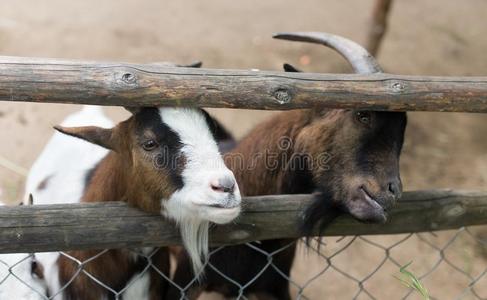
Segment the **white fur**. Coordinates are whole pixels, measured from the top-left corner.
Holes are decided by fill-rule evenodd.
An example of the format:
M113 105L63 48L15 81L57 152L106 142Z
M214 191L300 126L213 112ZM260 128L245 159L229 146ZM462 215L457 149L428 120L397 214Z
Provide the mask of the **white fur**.
M46 294L46 284L44 280L37 278L31 274L31 263L32 259L30 254L25 253L17 253L13 254L0 254L0 299L33 300L47 299ZM15 276L9 273L9 267L12 267L12 272Z
M59 277L59 271L57 261L60 255L58 252L46 252L42 253L36 253L36 258L39 263L44 267L44 275L46 283L52 299L57 300L62 300L62 293L60 292L61 288Z
M102 160L108 154L108 150L80 139L68 136L56 131L30 170L26 185L25 201L26 205L30 193L33 197L34 204L78 203L82 197L86 173ZM107 128L114 127L113 122L104 115L101 106L84 106L82 110L67 117L60 125L68 127L75 126L97 126ZM45 274L45 281L54 300L60 300L64 297L59 292L61 288L57 261L60 255L58 252L36 253L36 260L43 265ZM131 296L127 299L148 299L148 292L143 290L144 285L148 290L148 283L138 282L138 280L144 281L144 277L137 278L135 274L132 280L138 279L123 293ZM46 189L37 190L37 185L49 176ZM17 299L12 296L10 299Z
M82 197L86 173L107 155L108 150L80 139L71 137L56 131L51 138L31 168L26 183L26 189L24 197L24 204L28 204L29 194L33 197L34 204L38 205L68 203L78 203ZM84 106L82 110L67 117L60 125L65 126L97 126L107 128L113 127L113 122L104 115L101 107L95 106ZM55 295L54 300L62 300L62 293L57 293L61 288L59 280L59 272L57 262L60 254L56 252L36 253L36 259L44 268L44 274L51 296ZM38 185L47 178L49 178L45 189L37 190Z
M139 277L139 274L133 276L131 280L127 283L128 288L122 294L122 298L127 300L134 299L134 300L139 299L149 299L150 277L150 273L146 272Z
M83 191L86 172L95 166L108 152L108 150L80 139L71 137L56 131L39 156L31 168L26 183L26 192L24 198L25 205L30 193L33 196L34 204L44 204L77 203L81 198ZM67 117L60 125L68 127L73 126L86 126L90 125L108 128L113 127L113 123L104 115L101 107L91 106L85 106L82 110ZM47 188L41 191L37 190L37 186L46 178L49 178Z
M186 158L186 164L182 174L184 184L182 189L178 190L168 199L162 199L163 214L175 220L179 224L183 242L193 263L196 274L200 271L203 265L201 256L206 257L208 250L208 232L209 222L221 224L231 222L239 215L241 198L237 183L233 194L213 191L210 183L221 178L228 177L235 181L233 173L226 167L213 137L209 129L204 116L199 110L188 108L159 108L162 121L178 134L183 146L181 150ZM216 208L209 205L221 205L225 208Z
M197 267L202 268L200 254L206 255L208 250L208 231L209 221L217 223L228 223L240 213L240 195L237 185L233 197L226 193L217 193L210 188L210 181L226 176L233 177L233 173L226 168L204 118L200 111L193 109L160 108L160 114L164 122L179 135L184 146L182 150L187 158L187 164L183 174L184 187L166 200L162 200L165 215L175 220L180 224L183 241ZM25 198L26 203L31 193L35 204L75 203L81 201L86 173L105 157L107 150L91 143L56 132L32 167L27 180ZM100 107L85 106L82 110L68 117L61 125L66 126L88 126L112 127L113 123L105 117ZM57 261L59 252L36 253L37 260L44 266L46 282L52 295L56 294L55 300L62 299L62 294L57 293L61 287L59 282ZM149 299L147 294L149 275L139 277L135 274L132 280L136 280L124 293L128 299ZM46 189L38 190L38 184L48 177ZM225 209L206 206L214 204L222 204L230 207ZM5 299L21 299L13 296Z

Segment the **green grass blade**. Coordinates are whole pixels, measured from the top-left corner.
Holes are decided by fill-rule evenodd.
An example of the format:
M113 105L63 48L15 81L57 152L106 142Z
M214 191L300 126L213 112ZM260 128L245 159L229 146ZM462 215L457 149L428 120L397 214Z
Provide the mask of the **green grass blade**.
M402 284L408 288L411 288L415 290L421 295L424 300L430 300L429 294L427 290L418 278L411 272L407 269L412 263L412 261L399 268L400 276L397 276L393 275L394 279L395 278Z

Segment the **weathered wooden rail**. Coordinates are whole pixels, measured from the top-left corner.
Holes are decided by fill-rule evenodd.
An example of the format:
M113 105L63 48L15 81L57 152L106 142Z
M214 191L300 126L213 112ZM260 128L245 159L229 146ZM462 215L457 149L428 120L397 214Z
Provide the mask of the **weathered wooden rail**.
M282 110L313 107L350 108L396 111L436 111L487 112L487 77L451 77L411 76L387 74L364 75L348 74L324 74L269 72L234 70L173 68L152 64L103 63L46 59L0 57L0 101L89 104L121 106L154 106L158 105L215 107Z
M173 225L158 215L147 214L120 202L92 204L76 204L18 207L0 207L0 253L80 249L93 248L97 249L127 247L158 246L180 244L178 231ZM340 217L328 227L324 234L329 236L379 234L390 234L452 229L464 226L487 224L487 192L450 191L446 190L423 191L406 192L396 208L392 209L390 221L385 224L362 224L348 216ZM212 244L233 244L256 240L300 237L296 224L303 208L311 199L311 195L282 195L278 196L252 197L244 199L245 211L235 224L223 226L215 226L212 230L210 236Z
M216 107L279 110L320 107L400 111L442 111L487 112L487 77L442 77L381 74L370 75L294 73L180 68L165 67L160 64L101 63L47 59L0 57L0 101L52 103L67 103L120 106L151 106L160 105ZM118 202L91 204L75 204L21 207L0 207L0 253L98 248L161 246L180 243L178 232L173 225L158 215L150 215ZM392 211L389 223L381 225L360 223L348 216L339 217L323 234L328 235L388 234L451 229L463 226L487 224L487 192L435 191L406 192L398 206ZM212 228L211 239L213 244L228 244L276 238L292 238L301 236L296 225L304 206L311 201L311 195L282 195L244 198L245 211L235 224Z

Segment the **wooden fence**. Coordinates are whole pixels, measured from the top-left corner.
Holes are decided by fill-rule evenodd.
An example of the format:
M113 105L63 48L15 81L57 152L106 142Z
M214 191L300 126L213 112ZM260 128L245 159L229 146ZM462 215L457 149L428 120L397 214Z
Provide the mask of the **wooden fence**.
M487 112L487 77L451 77L409 76L386 74L363 75L295 73L177 68L165 67L159 64L100 63L28 58L0 57L0 101L86 104L120 106L147 106L164 105L286 110L290 109L320 107L399 111L432 111ZM161 246L180 243L178 231L159 216L147 214L118 202L93 204L75 204L0 208L0 253L78 249L153 246ZM396 208L392 209L390 221L384 225L372 224L364 225L346 216L341 217L325 231L325 235L385 234L450 229L471 225L487 224L487 192L447 191L406 192ZM213 227L211 237L211 244L232 244L264 239L300 236L296 225L303 207L311 200L311 195L283 195L279 196L253 197L243 199L245 211L236 224Z

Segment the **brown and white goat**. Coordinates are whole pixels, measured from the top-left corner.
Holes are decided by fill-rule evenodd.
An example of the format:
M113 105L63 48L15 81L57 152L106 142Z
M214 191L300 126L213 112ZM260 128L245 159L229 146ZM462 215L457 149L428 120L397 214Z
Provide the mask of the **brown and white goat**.
M185 248L190 254L194 269L201 269L201 255L206 255L208 248L208 223L228 223L237 217L240 211L240 193L233 174L225 165L215 141L230 138L217 122L201 109L163 107L155 108L130 109L133 116L112 128L105 128L92 126L76 127L56 126L58 131L34 166L26 188L31 188L35 204L77 202L79 197L81 202L109 201L124 201L147 212L156 212L176 222L180 229ZM65 256L57 253L39 253L35 256L43 264L49 293L55 299L109 299L119 294L139 299L160 299L164 297L168 284L158 272L164 273L169 277L169 257L167 248L141 250L146 253L156 251L151 257L153 267L143 276L135 276L143 271L147 264L145 258L135 255L133 251L122 249L111 249L90 262L101 250L68 251ZM88 107L65 122L70 126L79 123L90 123L109 124L97 108ZM66 153L81 145L84 152ZM79 272L79 266L75 259L83 263L83 272ZM97 280L111 289L98 285ZM46 151L55 147L58 151ZM49 169L49 174L45 174L44 169ZM38 174L46 175L42 180Z
M384 222L387 217L387 210L392 207L400 196L402 188L399 171L399 159L407 121L405 113L336 109L308 109L284 112L255 128L230 152L225 157L226 163L234 172L243 195L250 196L258 195L314 193L314 201L304 211L302 224L298 224L306 235L311 235L316 225L322 229L340 214L347 213L362 221L371 222ZM229 246L219 250L210 257L211 264L222 273L242 285L251 283L243 292L270 299L290 299L288 278L295 254L295 244L286 248L293 240L282 239L254 242L253 246L267 253L276 252L271 260L284 276L268 265L268 257L245 245ZM349 61L357 73L364 74L382 72L373 57L359 45L345 38L323 33L291 33L277 35L278 38L324 44L336 50ZM189 292L190 298L195 298L202 290L219 292L226 297L239 297L239 288L209 268L204 279ZM181 286L186 286L191 278L187 257L183 253L179 255L174 281ZM177 290L171 288L168 299L177 299L179 295ZM298 71L289 65L285 65L286 71Z

